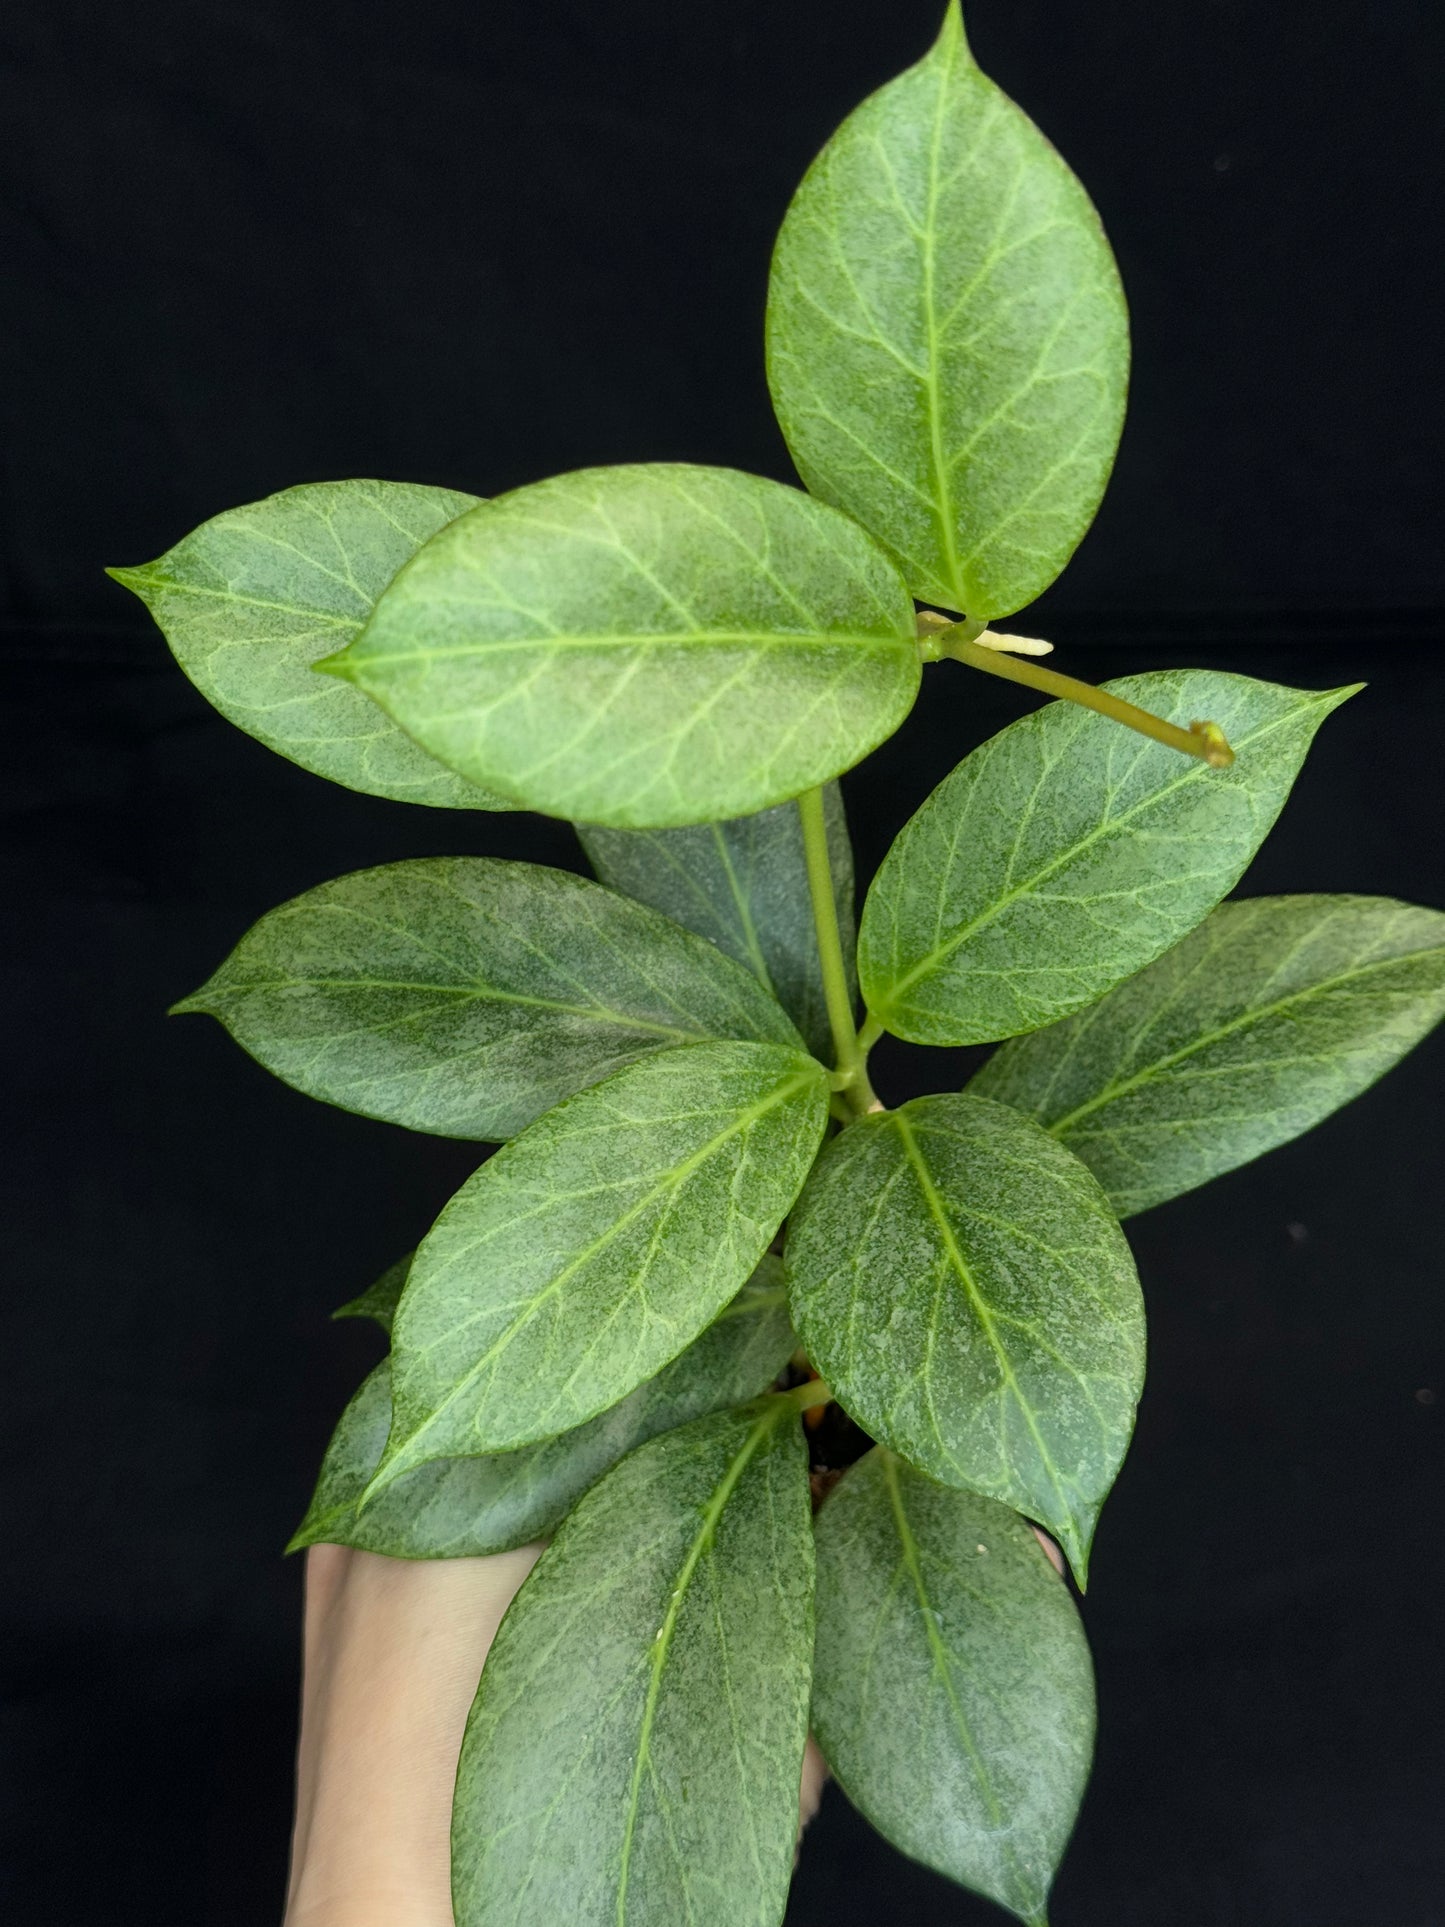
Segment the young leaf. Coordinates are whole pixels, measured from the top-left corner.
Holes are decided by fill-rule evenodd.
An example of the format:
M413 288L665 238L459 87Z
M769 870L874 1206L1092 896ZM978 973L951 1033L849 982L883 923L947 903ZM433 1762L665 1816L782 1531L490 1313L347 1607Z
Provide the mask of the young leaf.
M796 1045L800 1039L784 1012L745 970L666 918L580 877L532 864L482 858L440 858L401 862L328 882L268 914L246 936L210 981L175 1008L210 1012L262 1064L296 1088L344 1108L437 1134L499 1140L513 1136L563 1097L652 1052L720 1036Z
M801 824L796 804L790 802L753 816L674 830L626 831L578 825L579 837L600 879L610 887L654 907L748 967L787 1010L815 1055L830 1061L833 1048L812 917ZM835 902L852 995L856 1002L854 876L852 852L839 786L825 786L824 807Z
M409 1254L391 1266L363 1293L339 1307L331 1314L333 1319L368 1317L390 1335L393 1325L395 1310L408 1275L414 1254Z
M436 761L356 691L312 674L313 664L358 636L378 597L397 571L437 530L478 503L475 497L430 486L369 481L304 484L211 519L153 563L108 572L145 601L187 677L229 721L294 762L343 786L383 797L437 806L499 810L516 807L505 798L478 788Z
M577 1429L512 1453L432 1462L387 1488L363 1511L356 1504L380 1463L391 1420L391 1366L385 1361L370 1374L346 1409L327 1450L312 1503L288 1550L319 1542L346 1544L397 1558L451 1558L503 1551L547 1535L600 1475L639 1443L704 1414L736 1405L768 1389L796 1343L789 1323L779 1261L769 1255L744 1290L680 1356L618 1404Z
M1353 896L1286 896L1225 903L1184 941L1097 1004L1062 1023L1003 1047L968 1087L1031 1114L1094 1171L1121 1217L1174 1197L1304 1132L1373 1083L1445 1015L1445 914L1392 901Z
M459 1927L774 1927L782 1919L793 1863L813 1642L813 1556L807 1458L788 1402L768 1400L666 1433L628 1456L580 1502L517 1595L488 1657L461 1750L452 1826L453 1900Z
M859 940L859 972L868 1006L889 1031L914 1042L953 1045L995 1040L1040 1027L1080 1007L1143 967L1197 924L1237 881L1281 809L1318 726L1354 689L1298 691L1236 675L1202 671L1169 671L1122 678L1106 688L1178 724L1205 717L1221 724L1237 755L1232 768L1216 769L1135 735L1106 718L1066 702L1055 702L1014 723L964 759L902 829L868 892Z
M880 1447L855 1464L830 1495L817 1520L817 1624L812 1723L829 1766L854 1805L901 1851L1007 1908L1032 1927L1044 1927L1048 1891L1068 1839L1089 1773L1095 1724L1094 1686L1088 1647L1072 1601L1027 1526L1007 1507L926 1480Z
M1111 468L1124 417L1129 361L1127 309L1108 241L1082 187L1048 141L978 68L969 53L956 0L950 0L941 36L927 57L850 114L814 162L794 197L778 237L766 310L768 369L775 409L799 471L813 492L851 514L898 555L915 596L982 619L1007 614L1035 598L1060 572L1093 519Z
M1060 1539L1082 1584L1096 1517L1127 1449L1144 1372L1144 1311L1131 1254L1102 1190L1084 1166L1029 1119L987 1099L944 1093L857 1121L831 1144L808 1182L790 1224L785 1260L794 1322L812 1361L851 1416L932 1478L1004 1501L1040 1520Z
M494 1156L456 1194L420 1247L398 1309L394 1333L392 1433L371 1493L432 1459L505 1451L571 1429L614 1404L679 1353L737 1292L760 1260L804 1180L824 1132L828 1101L826 1073L797 1050L759 1043L709 1043L658 1053L556 1107Z
M519 489L450 525L396 578L356 643L325 666L366 692L426 748L473 781L494 784L533 809L615 827L658 827L701 822L762 809L840 773L893 732L912 706L920 675L912 606L897 568L857 525L798 491L732 470L657 464L586 470Z

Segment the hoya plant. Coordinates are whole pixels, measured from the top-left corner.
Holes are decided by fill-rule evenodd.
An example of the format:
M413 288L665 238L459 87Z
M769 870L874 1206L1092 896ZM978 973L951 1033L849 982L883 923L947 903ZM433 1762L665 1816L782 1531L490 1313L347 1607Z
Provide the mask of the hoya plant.
M785 1911L809 1727L847 1796L899 1848L1038 1926L1088 1775L1096 1713L1080 1613L1032 1528L1052 1535L1082 1590L1098 1515L1127 1450L1146 1365L1141 1288L1121 1222L1293 1138L1370 1084L1445 1012L1445 914L1363 895L1226 899L1271 828L1320 724L1354 690L1301 690L1207 670L1136 674L1097 690L1039 666L1047 645L995 631L1057 577L1094 517L1122 431L1129 357L1125 298L1099 218L1058 152L974 64L956 3L929 53L845 120L803 178L777 237L765 321L771 398L805 488L705 465L595 466L483 500L423 483L306 484L211 519L152 564L113 572L151 609L186 674L228 719L305 768L355 790L428 807L570 818L597 878L483 856L402 861L323 883L264 917L180 1010L210 1012L269 1070L308 1095L397 1125L496 1145L418 1245L351 1306L390 1332L390 1351L343 1412L294 1547L327 1540L409 1559L480 1555L547 1539L487 1658L461 1752L452 1834L458 1927L772 1927ZM837 781L928 701L967 702L952 663L1054 695L966 757L899 830L854 922L852 857ZM883 1033L924 1046L1001 1045L967 1085L889 1107L869 1083L869 1050Z

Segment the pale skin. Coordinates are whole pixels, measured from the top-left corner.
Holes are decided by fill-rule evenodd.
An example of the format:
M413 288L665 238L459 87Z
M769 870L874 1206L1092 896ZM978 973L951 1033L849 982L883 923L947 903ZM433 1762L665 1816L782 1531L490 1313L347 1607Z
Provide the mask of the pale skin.
M481 1667L506 1607L542 1549L539 1544L487 1558L413 1562L322 1544L307 1552L303 1695L291 1876L284 1927L454 1927L449 1878L449 1829L453 1782L465 1723ZM810 1739L800 1782L800 1827L816 1810L826 1770Z
M483 1662L506 1608L542 1550L540 1543L492 1557L412 1562L326 1544L307 1552L302 1711L290 1881L283 1927L455 1927L450 1895L449 1832L452 1791L465 1722ZM821 1755L810 1737L801 1769L799 1833L816 1812L827 1771ZM1060 1573L1064 1564L1056 1546L1039 1531L1040 1543Z

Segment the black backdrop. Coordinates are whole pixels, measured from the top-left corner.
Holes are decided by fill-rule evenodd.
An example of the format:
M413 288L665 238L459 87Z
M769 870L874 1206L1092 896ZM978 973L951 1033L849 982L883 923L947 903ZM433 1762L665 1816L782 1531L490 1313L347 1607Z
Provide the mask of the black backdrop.
M842 112L927 45L936 0L735 0L731 6L459 0L98 5L14 0L0 24L6 428L0 530L8 896L11 1240L4 1500L5 1888L10 1917L47 1926L262 1927L278 1918L289 1796L299 1572L279 1559L333 1418L376 1346L325 1315L416 1239L476 1154L321 1108L273 1083L203 1020L162 1018L259 912L329 875L394 857L471 850L580 862L565 825L408 810L330 789L226 728L190 689L100 565L150 557L211 512L298 480L372 472L490 491L586 461L690 457L788 475L762 387L759 320L769 242L795 177ZM1367 677L1371 687L1333 720L1244 890L1350 889L1443 900L1439 321L1443 19L1431 1L973 0L974 49L1084 174L1117 242L1136 321L1135 402L1115 482L1095 532L1037 617L1095 677L1189 660L1319 686ZM1100 1762L1056 1900L1059 1927L1420 1927L1444 1922L1440 1501L1444 1388L1437 1041L1310 1138L1130 1226L1151 1309L1151 1376L1134 1451L1105 1514L1085 1613L1101 1676ZM809 1840L789 1923L976 1922L1000 1917L890 1854L831 1796ZM904 735L848 783L863 876L900 818L964 751L1021 709L1013 693L942 669ZM880 1051L884 1097L958 1080L956 1063Z

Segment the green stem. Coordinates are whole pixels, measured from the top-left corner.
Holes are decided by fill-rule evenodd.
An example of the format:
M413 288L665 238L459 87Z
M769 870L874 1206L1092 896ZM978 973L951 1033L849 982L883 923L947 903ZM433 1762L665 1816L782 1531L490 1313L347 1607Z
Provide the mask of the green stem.
M855 1025L835 901L822 789L814 788L797 798L825 999L836 1056L836 1066L844 1096L853 1113L860 1114L878 1104L866 1072L866 1060Z
M990 674L1087 707L1169 747L1201 759L1214 768L1227 768L1234 762L1234 753L1219 726L1211 722L1193 722L1187 731L1098 687L1024 659L981 645L963 632L971 625L958 624L954 629L935 630L927 637L931 653L947 656Z
M787 1400L800 1412L833 1402L834 1395L829 1387L820 1379L812 1379L784 1392L772 1394L778 1398Z

